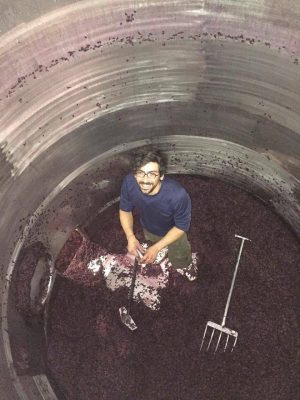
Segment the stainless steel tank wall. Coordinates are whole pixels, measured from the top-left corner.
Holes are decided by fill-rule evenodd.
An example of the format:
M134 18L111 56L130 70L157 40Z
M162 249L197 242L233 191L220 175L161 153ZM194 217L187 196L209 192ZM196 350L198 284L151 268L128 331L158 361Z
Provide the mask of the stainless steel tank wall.
M3 325L0 349L0 388L8 400L20 398L39 399L47 389L43 377L16 376L10 358L10 335L24 335L26 330L14 309L8 281L20 248L27 243L41 239L54 259L71 228L94 215L109 201L117 197L121 177L126 171L131 150L146 145L160 146L169 158L169 172L186 172L218 177L255 193L273 206L298 233L300 229L299 197L300 161L299 116L300 106L299 39L300 3L279 0L243 1L142 1L137 3L130 1L11 1L0 2L1 28L0 55L0 184L0 201L2 213L0 223L2 320Z

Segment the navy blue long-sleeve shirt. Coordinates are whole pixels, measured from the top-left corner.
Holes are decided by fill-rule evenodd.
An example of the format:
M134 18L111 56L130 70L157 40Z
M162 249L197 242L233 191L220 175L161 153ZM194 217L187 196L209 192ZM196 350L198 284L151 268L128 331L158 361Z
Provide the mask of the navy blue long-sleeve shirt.
M127 212L131 212L135 208L138 210L140 221L143 228L156 235L163 236L174 226L184 231L188 231L191 220L191 200L185 189L177 182L166 176L161 182L161 186L159 192L153 195L144 194L140 189L138 184L132 172L124 178L121 190L120 201L120 209Z

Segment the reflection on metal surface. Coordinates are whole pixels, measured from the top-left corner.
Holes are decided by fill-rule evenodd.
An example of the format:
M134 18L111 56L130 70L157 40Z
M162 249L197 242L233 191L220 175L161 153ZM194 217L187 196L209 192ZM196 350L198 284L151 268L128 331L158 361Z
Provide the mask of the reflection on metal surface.
M0 346L4 347L8 364L1 359L0 387L8 400L19 398L41 398L33 393L27 381L24 392L13 370L8 337L9 321L17 317L12 295L8 291L10 279L20 248L40 239L54 259L71 229L97 214L103 206L117 197L121 178L128 169L130 153L136 148L151 144L161 147L169 159L169 172L200 174L217 177L254 193L272 206L299 234L300 152L299 120L300 110L299 33L300 4L276 0L246 1L141 1L63 1L40 0L38 8L34 0L23 2L4 0L0 6L1 24L0 67L0 204L3 211L0 224L2 320L2 336ZM15 389L10 384L6 369L12 369Z

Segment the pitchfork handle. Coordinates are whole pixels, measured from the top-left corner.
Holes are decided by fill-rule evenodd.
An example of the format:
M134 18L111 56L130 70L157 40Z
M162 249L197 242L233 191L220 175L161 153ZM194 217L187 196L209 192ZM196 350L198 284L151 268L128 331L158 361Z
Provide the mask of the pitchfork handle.
M128 299L128 313L130 313L130 309L133 298L133 295L135 286L136 278L138 267L138 259L136 256L135 258L133 272L133 274L130 289Z
M251 240L247 238L236 234L235 233L235 237L242 239L237 260L235 267L234 274L232 280L230 289L226 305L222 322L222 327L225 326L226 319L232 294L235 281L239 264L242 251L245 240Z

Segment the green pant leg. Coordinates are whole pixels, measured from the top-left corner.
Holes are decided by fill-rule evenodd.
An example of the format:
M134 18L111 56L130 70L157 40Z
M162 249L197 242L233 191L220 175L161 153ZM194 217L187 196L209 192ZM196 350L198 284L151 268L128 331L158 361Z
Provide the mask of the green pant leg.
M157 235L153 234L145 229L143 229L144 235L146 239L147 240L152 241L150 242L155 243L159 241L162 237Z
M191 246L187 238L186 232L178 239L172 243L168 247L168 256L171 263L173 267L178 268L182 268L186 267L190 265L192 261ZM162 237L151 233L144 228L144 234L146 239L154 243L158 242Z
M168 250L168 256L171 263L173 267L178 268L184 268L189 266L192 262L192 257L191 246L188 240L186 233L184 233L181 237L174 242L169 245Z

